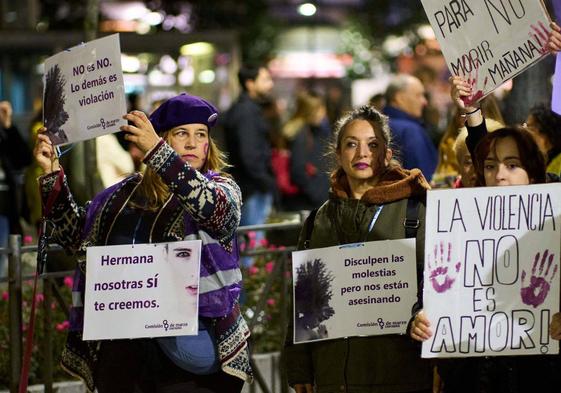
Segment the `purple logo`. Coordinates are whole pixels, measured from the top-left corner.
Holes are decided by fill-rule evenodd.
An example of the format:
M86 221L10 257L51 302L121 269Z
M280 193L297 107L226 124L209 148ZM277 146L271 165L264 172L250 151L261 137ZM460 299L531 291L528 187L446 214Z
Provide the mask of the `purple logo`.
M384 320L382 318L378 318L377 320L378 324L383 331L384 328L384 324L385 326Z
M551 269L554 259L554 254L549 254L549 250L545 249L538 269L538 264L540 257L540 252L536 254L531 273L530 281L527 286L525 286L526 276L526 271L522 271L521 282L521 294L522 302L535 308L542 304L547 296L551 287L551 283L555 276L559 266L555 263L553 269ZM544 273L544 268L547 262L547 266Z
M163 320L163 326L166 332L167 330L168 332L169 324L167 320Z

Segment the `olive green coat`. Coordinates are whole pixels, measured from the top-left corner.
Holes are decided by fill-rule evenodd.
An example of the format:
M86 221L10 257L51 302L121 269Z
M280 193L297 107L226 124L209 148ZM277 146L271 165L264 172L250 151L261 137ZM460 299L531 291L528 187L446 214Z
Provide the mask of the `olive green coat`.
M291 322L288 331L285 349L286 367L289 385L313 383L318 393L344 392L411 392L430 388L432 379L430 363L420 358L420 345L405 335L389 335L328 340L307 344L292 344L292 318L288 318ZM386 176L374 189L370 190L359 200L346 198L345 184L339 181L332 185L332 196L319 210L315 218L313 230L308 248L322 248L347 243L405 238L404 222L407 208L407 197L411 196L420 200L418 217L420 222L416 239L418 277L422 277L425 215L424 196L428 185L418 170L407 171L399 169ZM383 208L371 232L367 230L375 212L382 203ZM305 235L300 235L299 249L303 249ZM308 233L305 225L301 234Z

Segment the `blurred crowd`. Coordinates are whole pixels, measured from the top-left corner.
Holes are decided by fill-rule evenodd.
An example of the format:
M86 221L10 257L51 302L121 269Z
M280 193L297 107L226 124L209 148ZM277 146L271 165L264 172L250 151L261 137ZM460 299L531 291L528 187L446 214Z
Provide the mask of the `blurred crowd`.
M336 164L328 159L337 120L351 108L339 87L311 89L305 80L293 90L288 100L275 97L275 82L266 66L242 66L238 74L241 93L229 109L219 115L218 127L212 131L228 156L229 170L241 188L243 197L241 225L263 224L276 215L309 211L320 206L328 197L330 184L329 173ZM368 104L388 116L393 139L392 148L395 156L405 169L419 168L432 187L467 187L475 185L475 175L470 154L464 142L468 132L464 126L465 117L450 100L443 100L434 94L434 78L427 78L422 68L416 75L400 74L393 77L384 93L373 94ZM36 185L39 169L32 159L31 150L42 122L40 104L28 130L19 128L14 122L10 102L3 100L0 104L0 246L6 246L10 232L33 235L41 217L40 195ZM126 141L121 133L96 138L98 191L119 181L136 171L142 171L142 155L136 146ZM524 125L534 136L541 150L547 157L548 172L559 176L561 169L561 116L552 111L550 102L539 102L527 113ZM61 147L61 158L79 201L84 202L92 196L86 194L83 143ZM506 124L502 114L504 107L504 98L492 93L480 102L489 132ZM162 101L151 102L149 108L139 108L137 95L130 95L128 110L139 109L151 114ZM4 256L0 268L5 275L6 265Z

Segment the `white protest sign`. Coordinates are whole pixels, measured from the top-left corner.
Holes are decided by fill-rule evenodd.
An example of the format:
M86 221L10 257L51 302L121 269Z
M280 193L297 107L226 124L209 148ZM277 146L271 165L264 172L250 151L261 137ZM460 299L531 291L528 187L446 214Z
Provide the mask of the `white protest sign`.
M119 131L119 127L127 123L122 117L126 112L126 104L122 71L119 35L114 34L72 48L54 55L45 61L45 69L43 98L44 122L51 140L55 145L64 145Z
M401 239L353 244L293 252L294 342L298 343L354 336L393 334L403 334L411 317L411 309L417 298L415 239Z
M84 326L83 336L85 340L196 335L198 331L198 290L201 248L200 240L165 243L91 247L87 248L87 259Z
M423 358L545 354L558 353L558 342L549 338L548 328L553 314L559 311L559 267L560 255L561 183L510 187L490 187L429 191L427 200L425 260L423 296L425 313L430 322L433 336L423 343L422 354Z
M540 0L525 1L519 0L422 0L423 6L440 45L450 71L454 75L463 76L471 84L473 93L465 101L469 104L476 102L490 93L506 81L514 77L548 54L547 45L550 21L544 6Z

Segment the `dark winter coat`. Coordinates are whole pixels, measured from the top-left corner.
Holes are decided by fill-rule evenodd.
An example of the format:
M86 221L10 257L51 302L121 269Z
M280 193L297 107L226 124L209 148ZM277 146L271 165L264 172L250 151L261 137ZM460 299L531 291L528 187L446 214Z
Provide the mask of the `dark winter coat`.
M291 181L297 186L299 190L297 194L289 196L283 198L283 208L290 211L311 210L319 207L328 198L329 187L328 164L325 156L328 146L331 131L328 125L325 123L317 127L306 125L301 129L289 143L291 162L290 167Z
M434 172L435 172L438 160L437 151L429 137L425 127L419 120L400 110L390 106L384 107L384 112L389 118L389 123L393 138L392 147L402 163L403 167L407 169L419 168L425 177L430 181Z
M270 128L263 114L261 106L255 101L251 99L247 93L242 93L238 99L226 114L224 122L226 149L229 155L229 162L232 166L231 172L241 190L244 200L256 192L273 192L276 188L275 179L271 167Z
M318 393L345 392L361 393L396 392L405 392L429 389L433 383L430 363L420 358L420 345L404 335L389 335L328 340L309 344L292 344L292 325L290 323L285 346L286 354L286 367L289 385L314 383ZM406 238L403 222L405 221L408 197L419 199L419 225L416 238L417 266L418 277L422 277L425 216L424 198L428 185L418 168L411 171L396 169L388 171L377 185L365 193L360 200L349 198L350 192L344 176L333 180L331 198L319 209L315 219L309 248L327 247L346 243ZM369 224L375 212L382 203L384 207L372 231L368 231ZM300 236L299 249L303 248L305 235ZM302 234L308 230L304 227Z
M7 215L10 226L10 234L22 233L19 218L21 210L21 202L23 199L21 187L21 181L18 180L18 174L28 165L32 162L32 156L29 147L15 126L13 126L8 129L0 128L0 164L5 174L5 179L0 182L0 215Z

